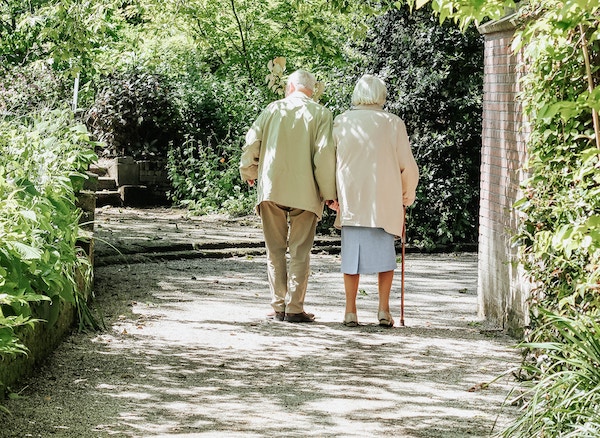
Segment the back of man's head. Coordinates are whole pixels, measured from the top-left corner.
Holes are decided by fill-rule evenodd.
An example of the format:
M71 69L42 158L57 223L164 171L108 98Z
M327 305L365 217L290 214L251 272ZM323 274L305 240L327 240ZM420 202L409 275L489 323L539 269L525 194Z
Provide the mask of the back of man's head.
M301 91L307 91L311 93L314 91L316 83L316 78L312 74L305 70L300 69L292 73L288 78L287 85L288 89L292 84L296 90Z

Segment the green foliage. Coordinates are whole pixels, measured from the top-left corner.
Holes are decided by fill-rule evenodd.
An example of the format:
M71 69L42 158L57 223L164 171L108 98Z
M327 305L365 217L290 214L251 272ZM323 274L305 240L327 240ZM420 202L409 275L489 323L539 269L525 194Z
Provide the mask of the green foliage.
M525 371L539 378L521 397L527 400L526 408L522 416L506 429L503 433L505 437L569 437L576 438L600 436L600 416L597 409L600 404L600 337L600 325L597 321L597 316L582 315L570 317L563 317L542 310L547 325L542 329L548 335L545 342L522 344L524 348L543 351L544 355L540 356L536 362L525 365Z
M464 31L469 28L470 24L478 25L489 19L496 20L502 18L516 6L520 2L512 0L407 0L407 3L413 7L420 8L429 3L433 9L438 15L441 22L451 19L460 25L460 29Z
M56 317L60 301L74 303L78 300L77 272L90 272L85 268L89 263L86 258L79 255L75 246L80 234L78 222L80 213L75 206L75 192L80 189L85 176L83 172L95 158L86 128L76 124L70 114L55 112L33 116L27 120L0 119L0 147L3 152L0 156L0 353L7 354L23 352L24 348L14 337L14 328L35 322L34 303L45 301L51 303L46 318L50 323Z
M250 121L263 106L261 93L250 93L243 85L218 80L209 76L194 77L182 93L180 110L187 135L187 141L180 145L175 144L170 148L168 159L168 172L172 187L171 198L177 203L188 205L191 210L198 213L217 212L226 212L237 215L249 213L252 209L255 198L247 186L240 181L238 167L244 135Z
M557 21L564 15L552 9L555 5L553 1L543 1L533 12L537 18L521 32L520 40L524 43L528 72L525 78L523 98L525 110L531 121L531 133L528 145L529 158L528 163L530 177L525 183L525 197L515 205L525 214L518 237L522 250L522 261L536 287L531 300L532 305L546 308L560 315L596 312L600 304L597 295L600 278L600 173L598 167L600 149L596 147L588 87L588 77L584 62L580 23L584 22L587 36L598 32L598 22L591 12L587 15L583 12L572 22ZM598 59L600 40L590 40L588 49ZM532 327L544 326L544 316L533 313ZM596 83L600 82L600 74L596 68L591 79Z
M232 165L224 156L217 154L210 144L204 145L193 140L190 140L180 147L171 149L168 156L168 173L173 189L171 197L175 202L185 205L194 213L201 214L220 212L226 212L233 215L243 215L251 211L256 199L241 183L239 176L237 165ZM239 160L239 155L235 152L242 146L234 140L229 151ZM224 141L219 147L223 149Z
M45 0L32 0L25 2L18 0L7 0L0 3L0 70L8 66L24 65L39 61L47 62L54 69L70 76L82 71L89 74L94 68L94 60L96 55L110 38L114 37L114 32L124 19L124 12L121 1L95 1L63 0L59 1Z
M204 74L197 71L192 71L172 80L179 85L177 102L181 123L181 130L189 137L195 138L203 143L211 143L217 154L223 154L225 149L231 149L227 140L222 147L218 144L223 140L231 137L244 135L246 129L265 103L266 99L261 89L249 87L245 81L233 79L221 79L209 74Z
M180 122L175 104L174 91L166 78L161 74L149 72L141 67L134 67L123 72L116 72L101 80L100 89L95 102L86 114L86 123L92 133L106 145L103 155L110 156L131 156L135 158L147 158L152 157L165 158L169 144L173 142L180 142Z
M27 17L44 2L41 0L29 2L25 2L18 0L3 1L0 5L0 68L4 68L12 65L22 64L29 55L38 40L40 31L42 27L23 20Z
M409 210L410 236L415 244L427 246L472 242L477 240L483 70L483 39L474 28L462 33L449 23L440 25L426 8L410 13L407 8L391 11L375 19L372 29L362 50L364 57L368 60L364 70L376 73L386 79L388 86L387 109L403 118L410 136L412 149L420 168L421 175L415 206Z
M16 117L23 116L33 112L59 108L65 108L69 106L72 95L71 85L43 63L33 63L23 67L6 68L4 75L0 76L0 115Z
M345 47L340 41L346 41L350 38L359 38L366 30L364 22L358 20L358 25L352 8L345 8L342 15L325 0L300 1L266 0L247 2L232 0L224 2L193 0L177 6L177 13L182 17L181 28L193 38L201 55L206 71L220 76L244 78L253 86L263 85L265 75L262 71L267 62L279 55L294 61L295 65L291 70L303 66L310 69L314 66L331 67L342 60Z

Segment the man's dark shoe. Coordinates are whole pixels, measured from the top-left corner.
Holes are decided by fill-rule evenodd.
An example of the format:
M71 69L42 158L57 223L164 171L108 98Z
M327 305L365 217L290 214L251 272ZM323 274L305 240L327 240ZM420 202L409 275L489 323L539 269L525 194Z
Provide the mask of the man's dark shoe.
M285 312L281 311L282 312L277 311L273 311L267 314L268 319L272 319L280 321L283 321L285 317Z
M301 313L296 313L294 314L290 313L286 313L285 316L284 320L288 322L297 323L303 323L314 322L315 318L313 314L303 312Z

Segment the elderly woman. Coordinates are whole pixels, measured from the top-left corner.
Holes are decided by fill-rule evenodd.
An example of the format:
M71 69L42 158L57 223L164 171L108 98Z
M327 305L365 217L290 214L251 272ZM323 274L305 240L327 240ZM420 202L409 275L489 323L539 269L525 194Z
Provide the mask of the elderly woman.
M336 117L334 121L333 134L337 147L337 165L336 176L338 188L338 204L331 207L338 210L336 226L341 227L342 248L341 253L341 270L344 275L346 302L344 325L353 327L358 325L356 301L360 275L378 273L378 286L379 300L378 321L381 326L392 327L394 322L390 312L389 299L395 268L397 267L394 240L402 235L404 223L404 209L415 201L415 192L419 177L418 168L410 148L405 123L398 117L382 109L387 97L386 85L381 79L372 75L364 75L358 81L353 92L352 101L353 108Z

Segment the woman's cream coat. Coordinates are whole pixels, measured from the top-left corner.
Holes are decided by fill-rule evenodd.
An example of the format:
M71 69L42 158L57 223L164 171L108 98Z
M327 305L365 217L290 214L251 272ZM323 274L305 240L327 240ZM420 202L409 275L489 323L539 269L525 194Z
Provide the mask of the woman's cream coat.
M415 193L419 178L419 171L411 150L404 122L398 117L385 111L379 105L365 105L356 107L336 117L334 121L333 134L337 149L337 170L336 175L340 210L336 222L336 226L357 226L383 228L387 232L396 236L402 236L404 216L404 206L409 206L415 202Z
M257 188L257 206L264 201L271 201L284 206L311 211L321 218L324 200L332 200L336 199L335 170L335 148L331 134L332 126L332 116L330 111L301 92L297 91L285 98L272 103L263 111L247 133L239 170L243 181L256 180Z

